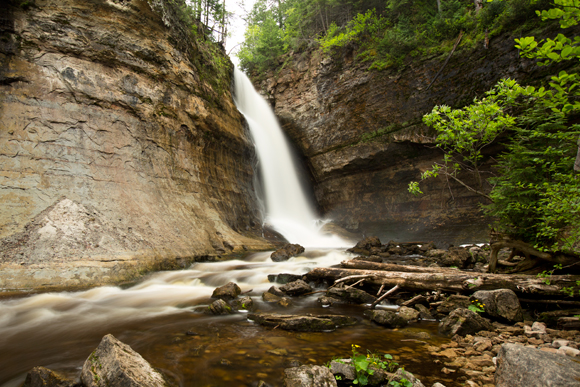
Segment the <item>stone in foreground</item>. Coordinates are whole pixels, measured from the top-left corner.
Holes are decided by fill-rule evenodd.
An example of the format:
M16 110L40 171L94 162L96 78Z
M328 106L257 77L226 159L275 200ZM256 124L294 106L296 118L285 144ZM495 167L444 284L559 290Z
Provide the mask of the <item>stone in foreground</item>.
M253 313L248 315L248 319L262 325L270 327L278 327L285 330L309 332L332 331L341 326L353 325L357 323L357 319L353 317L340 315L320 315L316 316L310 315L288 315L261 313Z
M229 305L223 300L222 299L218 299L211 304L209 305L208 309L211 314L216 315L224 315L233 314L234 312L233 308Z
M284 371L285 375L284 384L285 387L337 387L337 383L333 375L327 367L319 366L308 366L304 366L289 368Z
M113 335L109 334L104 336L100 344L84 363L81 375L81 379L85 387L166 387L167 385L162 376L156 371L151 366L141 355L136 352L129 346L116 339Z
M523 315L520 303L518 297L512 290L506 289L498 289L493 291L481 290L476 292L470 297L471 302L476 301L484 305L485 313L495 319L506 320L510 322L516 322L523 321Z
M403 379L406 380L411 383L412 387L425 387L420 380L415 377L412 373L406 371L402 368L399 368L395 374L389 379L389 386L392 385L392 382L397 382L402 384Z
M503 344L497 356L497 369L495 375L495 381L496 387L563 387L576 386L580 385L580 362L574 360L566 356L550 353L536 349L514 344Z
M67 379L47 368L39 366L40 367L35 367L27 374L26 379L22 387L72 387L76 384L71 380Z
M299 296L313 291L312 287L308 285L305 281L301 279L294 281L280 287L281 291L291 296Z
M486 319L480 316L476 313L470 310L462 308L457 308L441 321L439 328L440 333L451 336L456 334L463 336L476 333L483 330L490 331L495 331L495 329L491 323Z

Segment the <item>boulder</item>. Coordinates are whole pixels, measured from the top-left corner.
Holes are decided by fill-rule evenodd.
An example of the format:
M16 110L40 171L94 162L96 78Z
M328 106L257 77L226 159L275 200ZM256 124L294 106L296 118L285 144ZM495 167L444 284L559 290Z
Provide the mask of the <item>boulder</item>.
M340 375L343 380L354 380L356 377L356 371L351 359L340 359L331 361L330 366L330 370L334 376ZM368 385L379 385L384 382L387 381L392 374L388 373L380 368L373 365L369 363L369 367L374 373L368 377Z
M274 286L273 286L269 288L267 292L268 292L279 297L283 297L287 296L287 294L281 290L282 289Z
M559 387L578 386L580 383L580 362L574 360L568 357L514 344L503 344L501 347L497 357L497 366L495 376L495 381L496 387Z
M280 301L281 297L272 293L268 291L262 294L262 299L266 302L276 302Z
M300 279L295 281L294 281L280 287L281 291L291 296L297 296L312 292L313 291L312 287L308 285L305 281Z
M440 262L441 265L450 267L451 266L457 267L461 269L471 267L475 262L475 260L467 249L463 247L450 247L445 255L441 257Z
M286 308L293 306L293 304L290 298L286 297L282 297L276 304L280 306Z
M311 315L287 315L263 313L253 313L248 315L248 319L262 325L270 327L278 327L285 330L309 332L332 331L341 326L352 325L356 324L358 320L354 317L339 315L319 315L315 316Z
M470 298L470 302L475 303L482 304L486 314L493 318L500 320L507 321L512 323L516 322L523 321L523 315L521 306L518 297L512 290L506 289L498 289L493 291L483 290L476 291Z
M415 321L419 318L420 312L414 309L407 307L403 306L399 308L398 312L399 316L403 318L409 322L414 321Z
M290 368L284 370L285 375L284 384L285 387L337 387L337 383L333 375L327 367L313 365Z
M349 303L362 304L373 303L376 299L376 297L362 290L352 287L348 287L343 284L339 284L339 285L331 288L326 292L326 296L328 297L341 299Z
M233 282L229 282L229 283L221 287L216 288L213 292L211 297L220 299L225 300L230 300L236 298L240 293L241 295L241 290L239 286Z
M22 387L72 387L76 384L71 380L68 379L45 367L37 366L39 367L35 367L27 374L26 379Z
M85 387L159 387L167 385L160 373L154 370L147 361L143 358L129 346L116 339L113 335L107 334L102 340L96 349L84 363L81 374L81 379Z
M219 299L210 304L208 308L209 312L210 313L214 315L226 315L234 313L234 311L232 307L227 304L228 303L221 299Z
M463 336L476 333L483 330L490 331L495 331L495 329L491 323L486 319L480 316L476 313L470 310L462 308L458 308L453 311L446 317L442 320L439 326L439 330L441 334L452 336L456 334Z
M392 311L380 310L368 310L363 313L367 316L373 321L388 328L396 328L406 326L409 322L403 318L396 313Z
M288 244L283 247L277 250L271 254L272 261L276 262L280 262L285 261L292 257L299 255L305 251L304 247L303 247L298 244Z

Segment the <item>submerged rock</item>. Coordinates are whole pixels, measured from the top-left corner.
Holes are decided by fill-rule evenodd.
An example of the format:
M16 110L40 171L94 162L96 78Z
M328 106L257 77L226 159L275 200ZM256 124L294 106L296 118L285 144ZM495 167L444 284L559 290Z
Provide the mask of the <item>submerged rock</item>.
M279 274L269 274L268 276L268 280L269 282L273 282L281 284L286 284L297 280L302 279L302 275L291 274L287 273L281 273Z
M230 300L236 298L240 293L241 295L241 290L239 286L233 282L229 282L229 283L221 287L216 288L213 292L211 297L226 300Z
M277 327L286 330L309 332L328 331L334 331L337 327L357 324L358 320L354 317L339 315L320 315L316 316L310 315L286 315L261 313L255 314L253 313L248 315L248 319L262 325L270 327Z
M75 383L71 380L68 379L49 369L44 367L39 366L35 367L27 374L26 379L22 387L74 387Z
M256 307L252 298L248 296L246 296L232 301L231 300L230 304L234 309L239 310L245 310L252 311L256 309Z
M84 363L81 374L81 379L85 387L163 387L167 386L161 374L154 370L146 360L129 346L116 339L113 335L109 334L104 336L99 345Z
M299 255L305 251L304 247L303 247L298 244L288 244L283 247L277 250L271 254L271 259L275 262L279 262L287 260L292 257Z
M491 323L486 319L480 316L476 313L468 309L458 308L453 311L445 318L440 322L439 329L440 333L451 336L456 334L462 336L476 333L483 330L490 331L495 331L495 329Z
M496 387L542 387L546 386L557 387L561 387L576 386L580 384L580 362L576 361L564 356L543 351L538 349L530 348L515 344L503 344L497 356L497 369L495 375L495 381Z
M420 380L416 378L413 374L401 368L399 368L395 374L389 378L389 382L388 384L389 386L393 384L392 382L394 381L400 383L402 383L403 379L407 380L408 382L412 383L411 386L414 387L424 387L424 386Z
M284 383L284 387L337 387L337 383L333 375L327 367L313 365L289 368L284 370L285 376Z

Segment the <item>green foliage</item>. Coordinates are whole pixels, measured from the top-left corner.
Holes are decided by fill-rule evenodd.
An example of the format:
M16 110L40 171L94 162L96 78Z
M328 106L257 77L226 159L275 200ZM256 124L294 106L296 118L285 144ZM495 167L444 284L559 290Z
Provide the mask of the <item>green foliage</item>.
M577 252L580 239L580 176L572 169L578 149L577 142L580 135L580 125L574 123L575 116L580 113L579 75L563 72L553 76L546 87L522 87L513 81L503 80L483 99L462 109L452 110L445 107L437 107L424 118L425 123L434 127L438 133L437 144L445 152L443 162L435 164L432 169L423 173L422 179L443 175L459 182L471 190L487 197L492 203L483 207L485 212L497 218L495 226L502 232L535 245L539 249L555 251ZM556 38L538 42L532 37L516 38L517 46L524 56L540 59L540 65L567 60L580 60L580 53L577 49L580 38L569 39L560 33ZM477 164L481 159L481 149L498 138L503 131L509 133L511 139L506 145L507 151L499 157L495 175L484 179L488 186L489 195L482 191L482 177ZM560 18L562 27L574 25L580 13L570 0L558 0L559 9L539 12L543 19ZM479 185L475 188L467 186L457 178L457 171L465 169L475 174ZM419 185L414 182L409 187L410 193L420 194Z
M485 312L485 307L484 309L485 304L481 303L479 300L475 299L476 300L472 300L470 305L468 305L468 309L474 312L479 314Z
M542 278L542 282L543 282L547 285L551 285L551 278L553 274L556 270L562 270L562 265L560 264L556 264L552 270L548 271L544 270L543 272L537 274L537 278Z
M366 355L358 352L359 346L354 344L351 345L352 355L351 357L352 363L355 368L355 372L356 376L352 383L363 386L367 385L369 376L373 375L376 369L381 369L391 373L397 368L398 363L394 362L392 356L388 354L384 354L383 357L369 351L368 350Z

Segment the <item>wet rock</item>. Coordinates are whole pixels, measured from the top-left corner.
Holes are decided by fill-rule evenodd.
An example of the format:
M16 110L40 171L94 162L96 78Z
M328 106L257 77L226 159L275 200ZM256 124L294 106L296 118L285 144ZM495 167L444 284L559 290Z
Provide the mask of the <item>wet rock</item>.
M253 313L248 315L248 319L262 325L270 327L278 327L285 330L309 332L332 331L340 326L353 325L357 323L357 319L353 317L340 315L320 315L316 316L310 315L289 315L258 313Z
M416 378L413 374L401 368L399 368L396 373L389 378L389 383L387 384L392 385L393 380L394 381L402 384L402 380L404 379L411 383L412 383L412 387L424 387L420 380Z
M472 266L475 262L472 256L466 248L460 247L450 247L445 255L442 256L439 263L443 266L449 267L454 266L463 269Z
M417 311L419 311L419 317L423 320L433 320L435 319L427 307L421 304L418 304L414 306Z
M326 297L338 298L350 303L361 304L371 303L375 301L376 297L362 290L356 288L350 287L345 286L343 283L339 285L331 288L326 292Z
M495 329L491 323L486 319L480 316L476 313L470 310L462 308L458 308L453 311L445 318L440 322L439 329L440 333L452 336L456 334L463 336L476 333L483 330L494 331Z
M229 282L229 283L221 287L216 288L213 292L211 297L220 299L225 300L230 300L236 298L240 293L241 295L241 290L239 286L233 282Z
M467 308L470 304L469 297L460 295L452 295L446 299L442 304L437 307L437 312L443 314L448 314L452 311L458 308Z
M280 286L280 290L287 294L291 296L299 296L313 291L312 287L308 285L305 281L300 279L289 283L281 287Z
M559 387L577 386L580 379L580 363L568 357L514 344L503 344L497 357L497 367L495 375L495 381L496 387L542 387L546 386Z
M414 309L403 306L403 307L399 308L398 312L399 316L403 318L409 322L414 321L415 321L419 318L420 312Z
M369 255L371 254L371 249L372 251L374 247L376 253L382 252L381 247L381 243L378 237L367 237L357 243L353 248L346 250L352 252L356 254Z
M290 368L284 370L285 375L284 384L285 387L337 387L337 383L333 375L327 367L313 365L305 366Z
M408 321L401 317L396 313L392 311L378 310L368 310L363 313L373 321L388 328L396 328L406 326L408 323Z
M214 315L226 315L234 313L234 311L232 307L227 304L228 303L221 299L219 299L210 304L208 308L209 312L210 313Z
M343 300L331 297L323 296L317 299L318 302L321 306L326 307L331 306L335 304L344 304L345 302Z
M268 292L279 297L285 297L287 294L280 289L280 288L273 286L269 288L267 292Z
M22 387L73 387L76 385L73 381L66 378L49 369L44 367L39 366L35 367L27 374L26 379Z
M272 261L276 262L280 262L285 261L292 257L299 255L305 251L304 247L303 247L298 244L288 244L283 247L277 250L271 254Z
M269 282L273 282L281 284L286 284L290 282L302 279L302 275L291 274L285 273L281 273L279 274L272 274L268 275L268 280Z
M242 298L231 301L231 305L234 309L239 310L244 310L253 311L257 308L256 307L252 298L248 296L246 296L242 297Z
M483 290L477 291L470 297L470 301L482 304L486 314L494 318L505 321L514 322L523 321L523 316L522 309L517 296L512 290L505 289L492 290L494 291Z
M167 385L161 375L150 366L151 365L129 346L119 341L111 334L104 336L100 344L84 363L81 374L81 379L85 387L158 387Z

